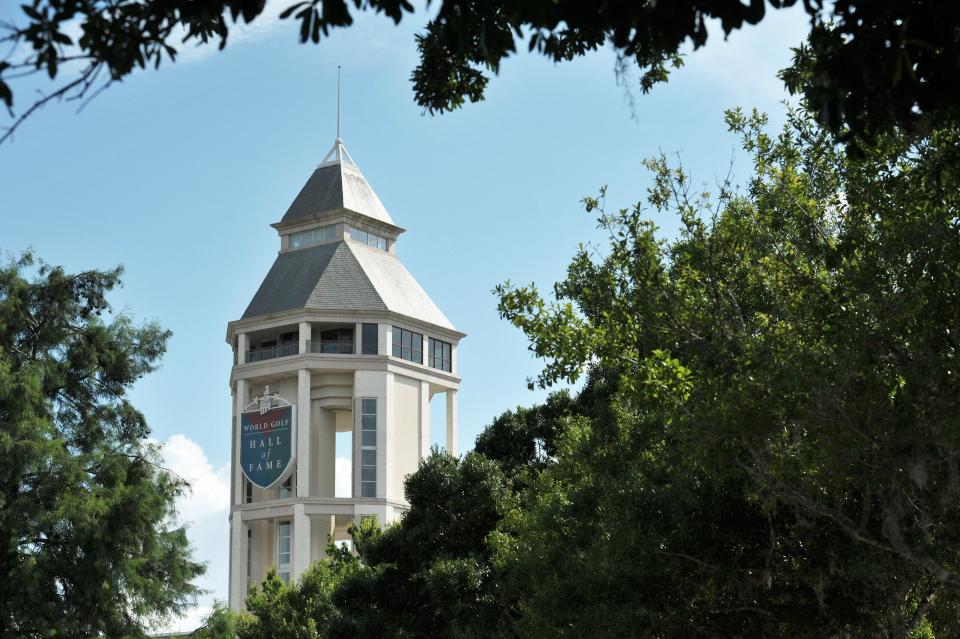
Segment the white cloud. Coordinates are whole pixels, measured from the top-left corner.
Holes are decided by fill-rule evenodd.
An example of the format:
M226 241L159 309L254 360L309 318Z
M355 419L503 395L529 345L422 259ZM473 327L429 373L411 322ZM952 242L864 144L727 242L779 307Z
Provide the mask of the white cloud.
M178 520L185 524L191 524L214 515L226 515L229 511L229 499L230 495L229 480L230 471L228 463L215 471L200 445L181 434L175 434L164 443L161 450L165 466L190 483L190 490L177 501Z
M196 584L208 592L199 598L197 606L156 631L183 632L196 629L211 611L214 600L226 601L228 588L230 468L228 463L215 470L200 445L182 434L175 434L160 445L164 466L190 482L191 489L177 500L177 524L188 526L188 535L196 559L207 563L207 572ZM351 460L337 456L335 463L336 497L351 497Z
M197 628L212 609L213 599L226 600L228 584L228 555L229 527L228 523L230 491L229 484L230 469L228 463L215 470L203 450L198 444L182 434L175 434L161 444L161 451L164 466L190 482L190 490L176 500L177 524L186 526L195 559L207 563L207 571L195 584L207 592L200 597L196 606L180 618L172 621L160 630L169 631L189 631Z
M768 7L764 19L757 25L746 25L734 31L725 40L719 20L708 21L709 38L705 46L696 51L686 50L685 67L671 76L671 82L688 79L715 89L716 93L733 103L748 107L756 106L767 108L789 97L782 83L776 76L778 71L788 66L792 58L791 48L798 46L809 32L809 19L799 3L794 7L778 10Z
M293 32L299 27L293 16L285 21L280 19L280 14L294 2L290 0L269 0L261 14L248 24L241 19L235 23L228 17L229 34L227 43L231 46L246 42L256 41L266 38L282 26L286 26ZM219 39L203 44L197 44L197 41L181 42L187 30L180 28L171 37L169 41L178 51L178 61L183 62L199 61L219 52Z

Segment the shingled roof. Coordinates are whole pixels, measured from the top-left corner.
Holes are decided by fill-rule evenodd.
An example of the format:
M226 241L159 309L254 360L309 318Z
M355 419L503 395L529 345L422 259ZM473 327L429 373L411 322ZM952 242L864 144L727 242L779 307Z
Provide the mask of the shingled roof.
M340 241L279 254L256 294L243 315L243 319L295 309L311 309L331 311L390 311L448 329L455 330L450 322L395 256L355 242Z
M308 309L336 312L367 311L391 312L455 331L450 322L393 253L374 248L358 241L342 239L305 248L281 251L243 315L245 319L293 310ZM324 161L313 173L276 227L317 218L328 212L351 211L390 225L398 232L404 231L397 227L338 138Z
M394 221L355 163L354 163L338 138L327 158L332 160L323 162L311 175L281 220L280 226L320 216L325 213L342 210L352 211L394 226Z

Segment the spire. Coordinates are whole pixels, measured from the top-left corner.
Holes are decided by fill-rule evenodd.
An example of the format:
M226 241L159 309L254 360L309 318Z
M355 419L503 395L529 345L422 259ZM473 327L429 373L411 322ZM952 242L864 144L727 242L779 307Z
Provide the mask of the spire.
M347 163L355 167L359 168L347 151L340 136L341 112L341 68L338 64L337 83L336 124L336 138L333 146L323 159L318 168L334 164Z
M280 227L338 212L347 211L359 214L377 222L390 225L396 233L402 233L403 229L397 226L361 172L358 165L349 154L340 135L340 69L338 65L337 100L337 136L332 146L306 183L279 223Z
M328 166L338 164L348 164L359 169L359 168L346 149L342 139L338 136L335 140L333 146L323 159L318 168L322 168Z

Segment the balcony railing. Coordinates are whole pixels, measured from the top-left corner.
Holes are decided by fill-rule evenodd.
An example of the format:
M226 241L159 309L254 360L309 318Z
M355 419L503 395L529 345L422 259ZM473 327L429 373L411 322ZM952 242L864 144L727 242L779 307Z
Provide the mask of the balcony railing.
M332 354L354 354L354 342L351 340L340 340L311 340L307 342L307 352L311 353Z
M291 342L277 346L251 350L246 353L246 363L256 362L294 355L298 354L298 343Z

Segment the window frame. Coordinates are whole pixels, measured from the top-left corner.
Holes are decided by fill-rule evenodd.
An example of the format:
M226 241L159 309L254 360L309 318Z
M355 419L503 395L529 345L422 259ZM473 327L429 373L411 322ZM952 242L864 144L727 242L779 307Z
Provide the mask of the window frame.
M289 584L292 574L293 528L291 520L277 521L276 546L276 558L277 574L285 583ZM287 551L281 551L281 543L285 538L287 542ZM281 561L281 557L285 555L287 560L285 563ZM282 534L286 530L286 535Z
M436 338L428 337L428 365L432 368L452 373L452 356L453 344ZM437 357L436 350L438 346L441 354Z
M388 242L387 238L376 233L365 230L351 225L349 229L350 236L353 240L379 250L388 251Z
M360 444L359 467L360 497L371 498L377 498L377 481L378 477L377 452L377 421L378 403L376 398L360 398ZM368 476L367 471L372 471L372 479ZM372 463L367 462L372 459Z
M392 347L391 351L393 356L398 358L418 364L423 365L423 334L394 325L392 339Z
M277 487L277 499L289 499L294 497L294 475L292 472L289 477Z
M336 239L336 224L307 229L289 234L288 247L291 249L298 249L307 248L331 241Z
M247 530L246 565L246 580L247 586L249 589L252 579L252 528L248 527Z
M379 324L375 323L361 323L361 354L366 355L379 355ZM370 328L372 329L372 340L367 338L371 337L368 333Z

